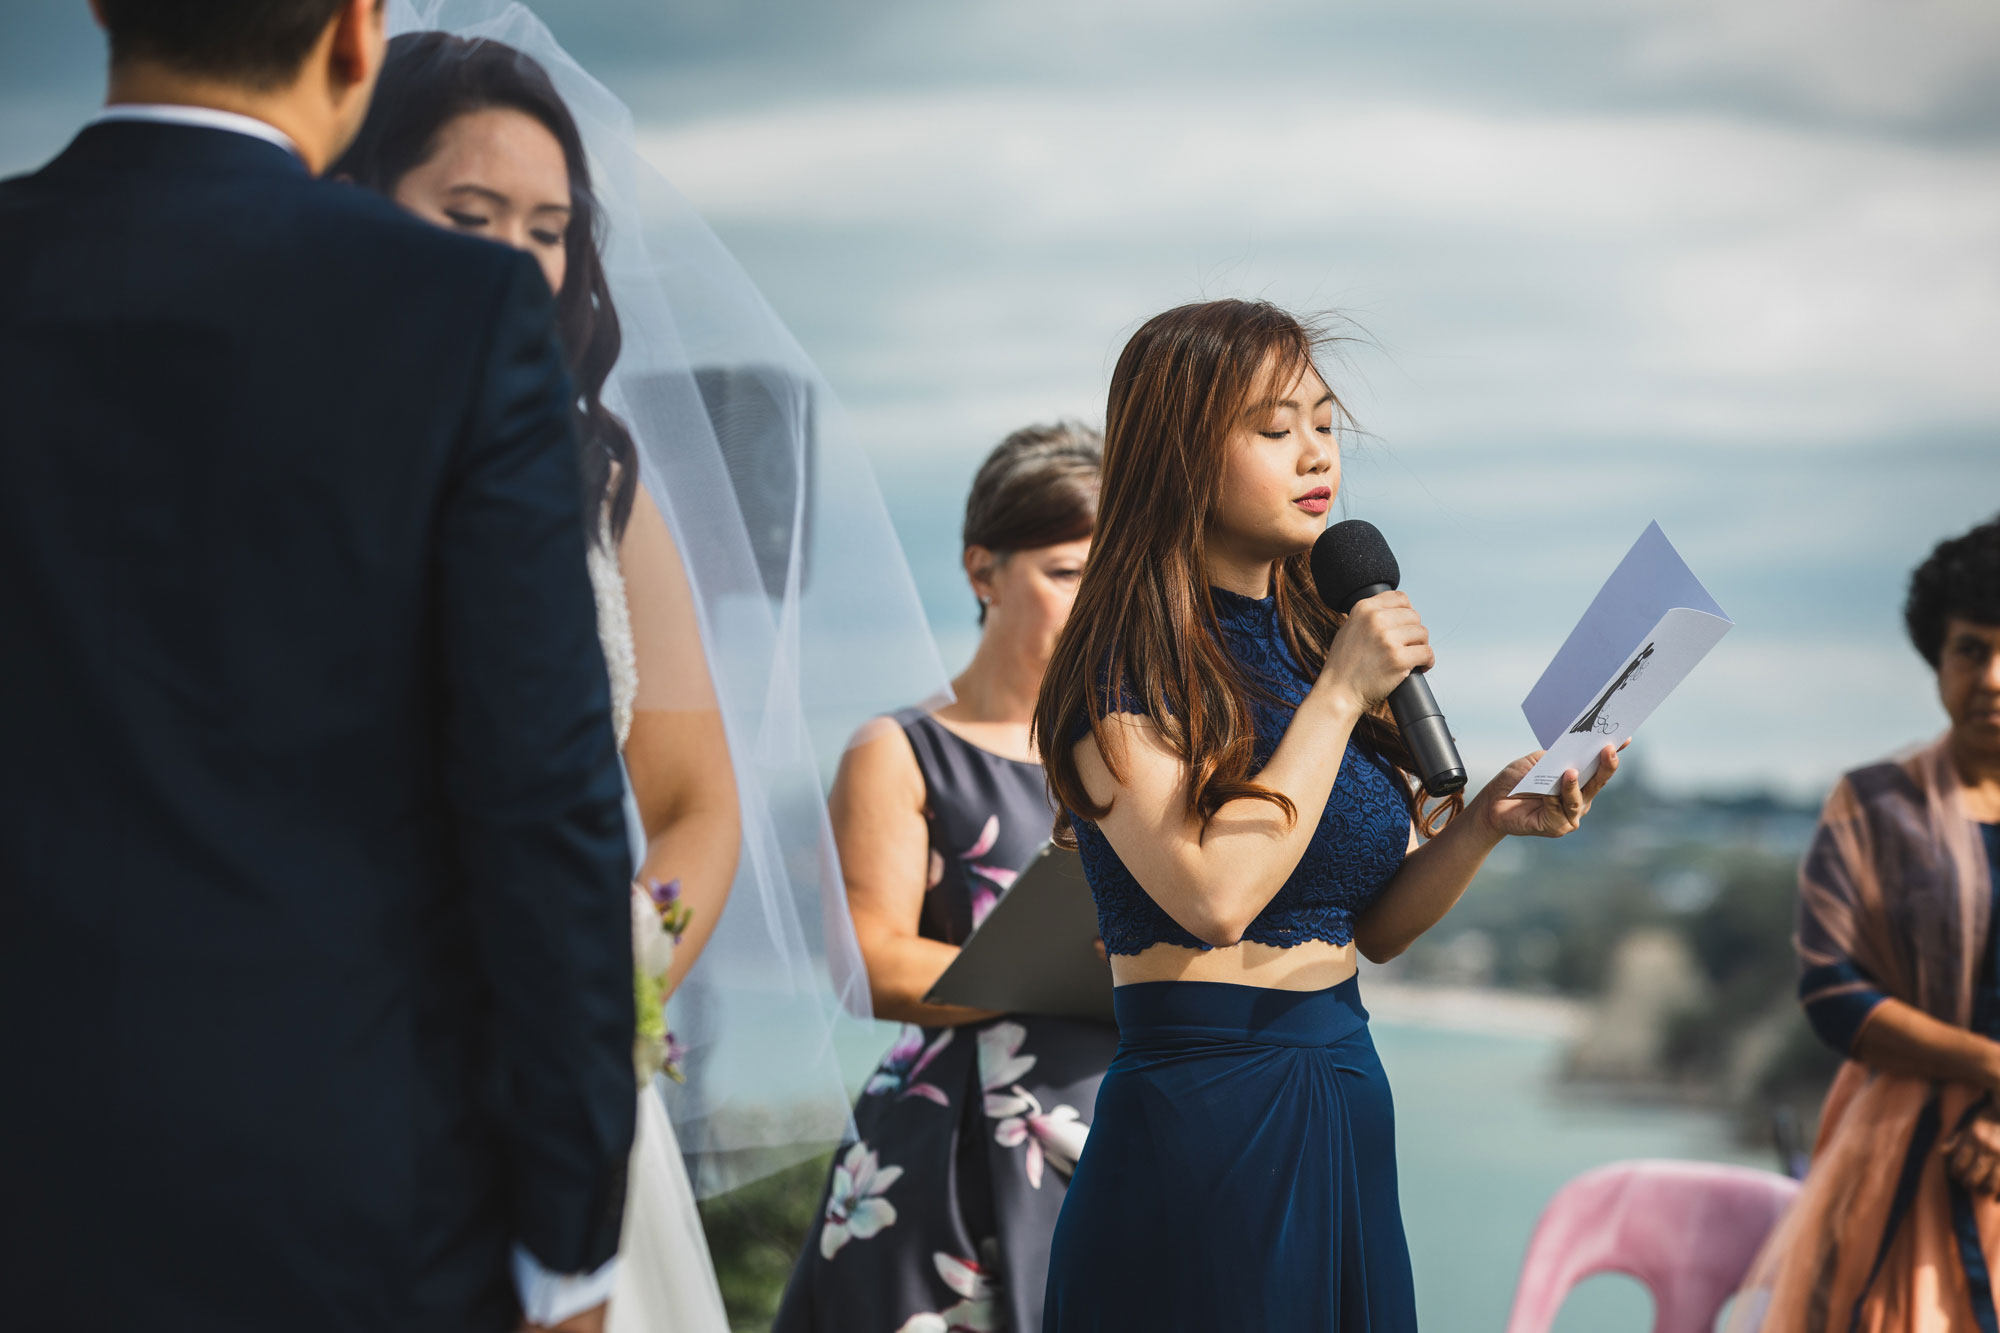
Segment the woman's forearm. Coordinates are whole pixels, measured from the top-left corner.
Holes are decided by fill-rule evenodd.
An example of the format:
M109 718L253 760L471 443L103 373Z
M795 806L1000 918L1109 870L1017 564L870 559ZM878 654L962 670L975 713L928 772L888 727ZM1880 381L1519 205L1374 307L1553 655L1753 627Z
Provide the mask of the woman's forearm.
M1877 1004L1855 1036L1850 1053L1859 1062L1881 1071L1921 1078L1971 1084L1990 1091L2000 1091L2000 1043L1937 1019L1893 997Z
M640 877L649 880L680 880L682 902L689 910L689 923L676 949L667 975L668 993L677 988L714 933L726 904L738 863L740 846L740 826L734 799L705 802L689 801L662 822L648 842Z
M915 935L863 938L862 948L870 981L872 1006L877 1019L928 1026L958 1026L999 1016L993 1012L956 1006L928 1004L923 999L960 952L957 946Z
M679 985L716 929L725 906L740 855L741 825L733 766L720 713L712 709L676 710L640 709L634 713L624 756L646 844L639 875L646 880L680 880L682 899L691 916L667 976L669 990Z
M1439 835L1412 851L1383 893L1356 921L1356 945L1368 960L1378 963L1396 957L1451 911L1501 837L1484 816L1483 804L1477 799L1457 815Z

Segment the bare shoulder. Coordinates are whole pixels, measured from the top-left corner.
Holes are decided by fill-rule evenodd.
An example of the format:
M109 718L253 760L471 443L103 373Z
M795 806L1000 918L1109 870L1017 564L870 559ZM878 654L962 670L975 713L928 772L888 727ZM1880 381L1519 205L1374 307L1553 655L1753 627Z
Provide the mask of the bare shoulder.
M634 486L632 508L621 543L621 552L637 550L665 565L670 564L678 571L682 564L678 546L662 513L649 490L642 482ZM614 464L613 484L621 480Z
M693 593L677 543L663 515L644 486L636 486L629 518L618 546L618 563L627 585L635 614L642 616L654 605L661 606L678 634L692 634L694 611Z
M1153 787L1164 780L1179 783L1183 767L1180 757L1172 750L1151 717L1140 713L1120 712L1106 715L1100 734L1087 732L1074 745L1073 754L1085 790L1096 803L1110 804L1118 791Z
M921 810L925 801L924 781L909 739L894 717L873 718L853 734L840 760L830 800L837 808L876 807L908 807Z

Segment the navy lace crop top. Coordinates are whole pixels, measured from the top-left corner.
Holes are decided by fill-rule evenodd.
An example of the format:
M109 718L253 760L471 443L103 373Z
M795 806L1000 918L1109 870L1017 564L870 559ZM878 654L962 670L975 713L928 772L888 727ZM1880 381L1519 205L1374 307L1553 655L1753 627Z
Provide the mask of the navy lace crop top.
M1352 942L1354 917L1379 895L1405 859L1411 825L1410 808L1399 773L1382 758L1350 742L1320 822L1294 871L1244 933L1242 939L1285 948L1315 939L1342 945ZM1278 632L1274 598L1252 599L1220 589L1210 590L1225 646L1244 671L1284 705L1251 698L1255 735L1253 775L1269 761L1312 683ZM1095 900L1102 940L1110 954L1135 954L1161 942L1197 949L1212 948L1175 921L1137 882L1095 824L1071 813L1083 866ZM1143 707L1128 696L1118 705L1128 711Z

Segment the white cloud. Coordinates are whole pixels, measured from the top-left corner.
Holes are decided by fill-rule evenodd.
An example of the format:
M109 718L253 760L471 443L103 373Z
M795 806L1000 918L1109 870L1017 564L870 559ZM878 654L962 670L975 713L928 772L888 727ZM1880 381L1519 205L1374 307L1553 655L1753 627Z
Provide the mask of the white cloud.
M1988 514L2000 493L2000 453L1949 442L2000 434L2000 250L2000 146L1917 137L1898 122L1939 114L1975 87L1992 25L1976 20L1940 46L1935 32L1883 38L1885 89L1855 88L1868 46L1850 33L1786 35L1789 7L1739 21L1708 0L1683 6L1526 0L1514 38L1581 33L1545 97L1511 85L1443 86L1423 24L1476 6L1421 0L1398 40L1415 54L1309 100L1286 94L1297 82L1181 79L1053 79L1020 32L1042 21L982 5L992 35L1013 32L1022 68L954 81L652 127L645 148L760 271L799 285L802 340L825 364L886 472L914 463L903 503L948 661L970 650L947 510L983 449L1023 421L1099 411L1109 361L1140 318L1173 302L1231 293L1357 308L1384 351L1360 354L1342 384L1379 440L1350 456L1348 503L1391 533L1442 649L1439 690L1474 763L1490 768L1529 743L1517 703L1576 614L1648 517L1660 519L1741 625L1640 741L1644 766L1672 787L1771 781L1801 792L1940 726L1927 674L1901 641L1894 613L1903 573L1936 538ZM1047 20L1063 61L1103 43L1103 0L1080 0ZM1183 3L1164 25L1174 41L1206 42L1221 10ZM1283 30L1292 0L1258 0L1257 21Z
M1914 0L1908 3L1880 3L1876 0L1680 0L1641 6L1642 30L1633 52L1638 70L1677 77L1715 73L1743 75L1784 85L1825 109L1908 121L1937 112L1959 96L2000 74L2000 9L1982 0Z
M1087 72L1097 80L1140 77L1163 68L1176 76L1283 75L1287 60L1305 56L1350 78L1508 97L1567 91L1607 73L1632 93L1709 95L1893 125L1912 125L1935 119L2000 75L2000 11L1987 0L1510 0L1403 0L1391 7L1369 0L1152 0L1138 24L1130 0L964 0L884 14L867 32L866 42L930 69L978 60L1016 68ZM1554 71L1557 87L1536 86ZM1462 58L1476 48L1484 59Z
M2000 149L1915 144L1858 132L1784 127L1712 115L1504 114L1422 103L1244 102L1222 92L1175 98L1110 91L984 88L883 96L720 118L647 132L645 149L720 226L751 223L821 231L913 231L953 237L969 262L925 285L880 293L915 328L988 323L980 361L1045 358L1097 370L1110 336L1160 300L1164 275L1188 298L1190 263L1144 265L1140 251L1245 259L1231 275L1297 286L1301 278L1363 289L1382 309L1400 361L1377 422L1407 439L1460 438L1510 420L1569 434L1659 431L1777 443L1853 439L1887 429L2000 421L2000 378L1989 371L2000 338ZM885 340L873 355L920 362L969 351L963 336L943 344Z
M1749 386L1777 379L1822 380L1828 404L1844 412L1864 412L1881 379L1891 377L1903 390L1930 394L1941 415L1959 411L1970 419L1989 419L2000 404L2000 376L1992 375L1986 350L2000 345L2000 172L1983 181L1953 180L1931 172L1863 172L1850 179L1847 198L1828 208L1791 210L1768 230L1692 249L1657 270L1651 295L1676 339L1658 351L1665 366L1729 383Z
M1805 131L1713 116L1507 114L1415 103L1344 106L1335 101L1014 88L987 88L880 95L655 128L643 137L648 155L716 219L810 217L815 223L946 223L1014 237L1098 235L1149 222L1187 229L1256 223L1260 231L1317 235L1331 223L1414 220L1631 237L1744 225L1804 210L1834 209L1880 189L1902 191L1920 200L1995 195L1993 150L1929 148L1855 134Z

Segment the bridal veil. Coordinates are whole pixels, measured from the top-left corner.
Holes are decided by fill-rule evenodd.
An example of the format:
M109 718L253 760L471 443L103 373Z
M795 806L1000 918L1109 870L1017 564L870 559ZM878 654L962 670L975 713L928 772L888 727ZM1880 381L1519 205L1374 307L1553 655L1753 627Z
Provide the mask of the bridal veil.
M430 29L503 43L541 64L581 127L602 219L599 243L625 342L603 396L636 437L642 481L669 524L692 588L708 678L638 679L637 709L718 707L727 733L744 825L739 871L714 936L672 1000L669 1019L685 1049L686 1084L659 1083L698 1196L718 1193L820 1152L845 1137L851 1125L836 1043L868 1036L869 990L853 935L823 795L829 760L866 719L917 700L942 700L949 687L870 467L825 381L715 234L638 149L628 108L570 58L529 9L503 0L391 0L391 33ZM662 619L635 605L634 630L643 637ZM640 660L686 659L686 643L647 653Z

